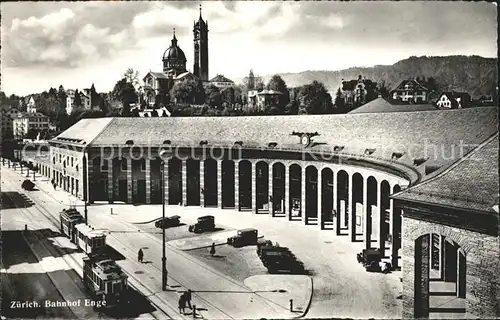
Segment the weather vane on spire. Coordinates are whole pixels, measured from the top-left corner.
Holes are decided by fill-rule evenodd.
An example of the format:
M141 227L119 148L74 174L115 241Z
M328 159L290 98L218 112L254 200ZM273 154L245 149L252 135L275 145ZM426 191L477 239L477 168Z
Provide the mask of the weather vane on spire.
M199 9L200 13L200 17L201 19L202 9L202 5L200 2Z

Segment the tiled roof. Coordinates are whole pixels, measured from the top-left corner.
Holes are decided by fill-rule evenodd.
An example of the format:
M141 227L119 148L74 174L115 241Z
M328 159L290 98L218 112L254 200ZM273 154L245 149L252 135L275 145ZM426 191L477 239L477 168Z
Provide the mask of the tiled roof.
M216 76L209 81L211 82L228 82L233 83L233 81L224 76L219 74L219 75Z
M155 78L164 79L168 79L168 77L165 73L159 72L151 72L151 71L146 74L146 76L142 79L144 79L150 74Z
M414 90L419 90L428 91L428 89L421 84L415 80L411 79L407 80L404 80L394 89L390 92L402 90L407 90L404 88L407 83L412 83L415 85L413 89Z
M188 71L185 72L180 74L175 77L176 80L178 80L182 79L187 76L192 76L194 78L198 78L195 75Z
M172 145L187 146L199 146L200 141L207 141L211 144L233 146L235 141L243 141L243 147L267 148L271 142L276 143L275 149L305 150L299 143L299 138L291 135L292 131L307 132L318 132L320 135L313 138L313 144L304 151L332 152L336 146L343 146L342 153L367 158L391 161L413 168L427 178L437 175L447 167L461 157L455 150L461 148L468 152L498 131L498 108L471 108L469 109L439 110L427 112L372 113L366 114L237 117L112 118L108 126L101 126L101 133L93 134L96 138L90 145L95 146L125 145L127 140L133 140L136 145L160 145L166 140L171 140ZM87 135L86 127L98 128L87 122L84 128L77 129L71 128L72 136ZM364 155L366 149L375 149L368 157ZM106 119L85 119L86 122L101 121ZM65 131L61 136L69 135Z
M433 178L409 188L393 196L396 199L419 202L440 204L463 209L475 210L497 214L492 207L498 203L499 185L498 163L499 151L498 132L494 137L458 161L448 169Z
M78 122L72 126L50 141L64 143L82 145L87 145L95 139L99 135L105 131L104 129L111 123L114 118L99 118L95 119L83 119Z
M427 111L438 110L433 105L429 104L398 104L392 103L383 98L378 98L363 105L349 112L349 114L366 113L372 113L395 112L406 112L423 111Z

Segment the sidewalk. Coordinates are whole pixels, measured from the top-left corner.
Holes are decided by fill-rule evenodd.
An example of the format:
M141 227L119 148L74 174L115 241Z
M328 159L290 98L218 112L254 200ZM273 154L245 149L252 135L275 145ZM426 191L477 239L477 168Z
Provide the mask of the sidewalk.
M161 251L161 242L152 236L134 229L130 225L120 233L113 233L107 236L107 242L128 259L116 261L131 278L131 283L151 301L176 318L185 318L178 315L177 304L179 294L187 288L193 289L193 303L203 309L199 312L202 317L207 319L248 318L294 318L301 314L291 313L281 305L268 301L269 297L264 297L257 295L251 290L245 289L238 284L232 284L216 273L206 273L207 268L200 269L197 263L191 264L176 263L190 258L177 254L174 249L169 249L169 284L171 291L161 292L160 256L151 253ZM117 230L122 217L126 211L128 215L146 212L151 210L144 210L145 205L139 207L127 205L108 205L96 204L89 207L89 219L94 227L106 227ZM45 202L44 197L49 197L57 201L47 204L60 210L66 206L68 202L76 199L62 191L54 191L49 182L37 180L36 183L41 192L31 193L41 202ZM149 248L146 252L146 259L151 259L150 263L144 264L139 263L135 260L138 248L142 245ZM109 215L111 206L117 214ZM170 275L182 281L179 283L173 280ZM208 278L221 279L206 282ZM161 206L156 206L160 213L161 215ZM82 201L74 201L80 205Z

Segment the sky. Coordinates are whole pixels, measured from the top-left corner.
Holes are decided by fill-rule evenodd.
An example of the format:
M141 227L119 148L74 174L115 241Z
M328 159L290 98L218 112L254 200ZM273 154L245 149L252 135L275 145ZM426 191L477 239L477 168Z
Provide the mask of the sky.
M179 45L186 55L188 71L193 69L193 22L199 18L199 5L202 4L202 15L209 28L209 78L221 74L236 80L245 77L251 68L258 75L315 70L339 70L357 66L389 65L411 56L479 55L485 57L497 57L497 10L495 4L483 2L440 2L418 1L414 2L372 1L339 2L313 1L284 2L272 1L228 1L108 2L91 1L87 2L1 2L1 45L2 90L8 94L25 95L44 91L62 84L67 89L89 88L93 82L98 92L109 92L129 67L139 71L141 80L150 70L162 72L162 56L170 44L174 27Z

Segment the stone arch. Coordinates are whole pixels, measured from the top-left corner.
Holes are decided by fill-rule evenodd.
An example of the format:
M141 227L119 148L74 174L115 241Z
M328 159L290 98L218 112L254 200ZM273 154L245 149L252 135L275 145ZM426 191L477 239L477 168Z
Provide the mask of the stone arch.
M217 207L218 203L218 175L219 175L218 171L218 167L217 160L211 158L207 158L209 159L204 160L204 172L203 176L204 182L204 186L202 191L204 196L204 205L208 207L212 207L213 206Z
M349 175L346 170L341 170L337 172L335 181L333 182L337 184L337 194L336 198L337 200L336 207L338 208L337 217L337 223L336 225L337 233L340 233L340 230L346 230L348 227L349 216L348 211L349 202L350 202L349 196L350 192Z
M200 160L191 158L186 160L186 204L186 205L191 206L200 206Z
M357 172L352 175L352 186L350 186L351 195L349 201L349 208L353 211L349 213L349 234L352 242L357 241L357 236L363 234L363 219L362 206L367 205L363 201L363 194L366 187L364 177L359 173Z
M304 186L305 184L305 203L304 207L305 221L306 224L317 224L318 218L318 211L317 213L318 205L318 188L322 186L318 186L318 169L314 165L310 165L305 168L305 176L306 180Z
M255 166L255 184L256 184L255 188L256 196L255 194L256 205L255 212L259 213L259 210L265 210L266 205L270 205L269 192L269 164L265 161L258 161Z
M378 207L378 198L377 200L378 188L379 188L377 179L374 176L370 175L366 180L367 203L362 205L366 207L366 221L363 222L364 228L364 232L365 242L369 248L372 242L376 242L379 237L377 236L381 230L380 225L383 220L380 216L378 210L374 210L374 206Z
M224 159L221 164L222 170L222 208L234 208L235 206L235 162L232 160Z
M238 162L238 196L239 209L252 209L252 163L248 160L242 160Z
M289 213L289 220L300 220L302 215L303 210L302 197L302 167L298 164L294 163L289 166L289 193L290 191L288 207L290 208Z
M182 202L182 184L184 183L182 180L182 161L176 157L172 157L172 158L168 160L168 204L178 204Z
M321 229L327 228L324 226L333 224L333 214L334 206L333 199L334 201L333 192L334 174L332 169L328 167L323 167L321 170L321 186L318 187L321 188L321 199L318 200L321 201L321 212L318 212L318 215L322 215L320 220L322 224Z
M281 214L285 214L285 208L288 208L288 204L285 204L285 190L286 192L285 182L286 166L281 162L273 162L271 168L272 168L271 172L272 176L272 188L270 197L272 201L273 209L272 215Z
M445 237L451 240L457 244L461 248L462 248L466 256L471 251L472 245L467 242L467 240L458 233L445 226L432 223L424 225L417 228L413 228L412 230L405 229L405 240L415 241L419 238L427 234L437 234Z

